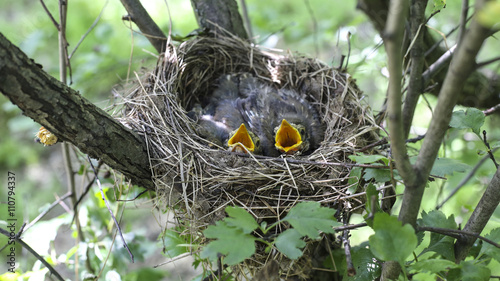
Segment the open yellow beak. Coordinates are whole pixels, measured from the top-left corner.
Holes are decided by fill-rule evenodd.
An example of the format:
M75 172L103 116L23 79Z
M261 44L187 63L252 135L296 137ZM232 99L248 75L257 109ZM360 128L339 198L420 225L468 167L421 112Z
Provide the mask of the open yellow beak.
M300 149L302 144L302 138L298 130L292 126L284 119L283 119L281 124L279 128L276 133L275 140L275 147L279 150L286 153L292 153Z
M253 152L255 148L254 142L253 141L244 124L241 124L240 126L235 133L228 141L229 150L235 152L241 152L245 153L248 149L249 152Z

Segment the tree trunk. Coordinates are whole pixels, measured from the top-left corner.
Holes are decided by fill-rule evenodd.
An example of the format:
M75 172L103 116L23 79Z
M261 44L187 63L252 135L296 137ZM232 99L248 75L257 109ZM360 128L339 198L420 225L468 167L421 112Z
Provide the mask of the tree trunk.
M217 26L243 39L247 39L248 37L247 33L244 27L242 19L238 9L237 3L233 0L191 0L194 12L200 28L205 28L211 30L217 30Z

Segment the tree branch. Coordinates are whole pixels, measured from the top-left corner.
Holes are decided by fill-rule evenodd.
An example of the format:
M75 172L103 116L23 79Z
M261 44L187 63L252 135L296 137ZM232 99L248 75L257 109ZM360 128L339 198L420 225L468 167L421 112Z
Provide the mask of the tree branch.
M191 0L194 12L200 28L205 28L211 30L217 30L217 28L221 28L243 39L247 39L248 37L247 33L244 28L243 21L239 13L237 4L235 0Z
M458 94L462 91L468 76L470 75L475 64L475 58L483 42L488 36L489 30L481 26L473 18L470 28L466 32L462 41L457 48L455 54L452 59L451 63L439 95L438 102L434 111L440 113L434 115L432 119L428 130L415 164L415 171L416 177L414 182L409 182L405 181L406 187L400 212L399 219L404 222L408 222L415 225L425 187L425 184L437 155L451 118L452 111L458 99ZM476 12L481 6L484 1L477 1L476 6Z
M104 111L82 97L75 91L49 75L40 68L34 61L29 59L25 54L10 42L0 32L0 91L22 110L24 114L42 125L57 136L60 140L71 142L83 152L95 158L99 158L111 167L121 172L136 184L149 189L154 189L149 168L148 157L145 142L140 136L128 129L112 118Z
M408 8L407 1L403 0L392 1L389 10L389 15L383 38L388 60L388 68L390 73L388 91L388 106L387 121L390 133L391 149L393 157L396 161L396 166L401 176L405 182L414 182L414 173L407 154L404 130L403 128L401 106L402 95L401 91L402 67L402 45L405 20Z
M412 41L410 55L411 59L409 83L404 105L402 118L405 138L408 138L415 110L420 96L424 90L422 75L425 60L424 55L424 46L423 35L425 28L424 24L425 22L425 9L427 4L427 0L412 0L410 8L410 25Z
M475 70L466 81L463 91L459 93L457 103L461 105L481 108L485 109L491 107L491 105L500 103L500 97L497 92L500 92L500 79L498 75L492 75ZM382 36L384 31L387 19L389 1L383 0L358 0L357 8L363 11L370 19L374 26ZM435 72L432 72L432 77L426 78L433 78L433 84L437 84L430 93L437 96L440 90L448 67L444 65L443 69L439 69ZM437 47L425 57L427 64L432 64L448 50L441 47ZM429 33L428 29L423 29L424 49L428 50L433 46L437 46L437 40Z
M445 133L449 125L453 108L457 102L458 94L462 91L468 76L471 74L473 68L471 66L475 65L475 58L481 47L483 42L489 36L489 29L483 27L473 18L470 28L464 35L462 42L458 46L456 52L453 57L448 71L439 95L438 102L434 111L440 113L433 116L415 166L420 173L425 176L429 175L433 163L436 157ZM485 1L477 1L476 6L476 11L480 9Z
M497 169L485 192L481 198L464 228L463 231L477 234L479 235L484 228L486 224L490 219L493 213L499 204L500 200L500 169ZM476 238L475 236L467 235L461 235L455 244L455 258L457 263L465 259Z
M143 34L150 42L157 51L159 53L165 52L165 48L167 39L163 32L153 20L147 12L142 5L139 0L121 0L122 5L124 6L127 11L129 15L129 19L136 24Z
M0 229L0 233L4 235L18 243L22 246L28 251L44 265L45 265L50 272L60 281L64 281L64 279L49 263L32 248L21 239L19 237L22 232L18 233L13 239L10 235L10 232L1 228Z

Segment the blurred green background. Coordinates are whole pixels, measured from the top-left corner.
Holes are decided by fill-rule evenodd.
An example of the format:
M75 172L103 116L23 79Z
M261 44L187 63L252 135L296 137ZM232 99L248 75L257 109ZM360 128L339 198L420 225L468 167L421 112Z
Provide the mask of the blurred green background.
M277 0L272 2L259 0L246 0L255 42L265 47L283 49L316 57L335 67L339 66L341 55L347 55L349 50L347 40L349 32L351 46L348 70L365 94L366 101L376 113L382 108L387 84L386 59L380 37L362 12L356 9L356 1L292 0ZM113 102L112 89L122 90L125 83L144 68L152 68L156 63L155 51L134 25L120 19L127 13L119 1L95 1L69 0L67 35L70 54L101 13L100 18L96 26L84 39L71 59L71 87L102 108ZM16 173L16 213L19 223L31 221L58 196L68 192L60 144L48 148L32 142L39 125L23 115L20 110L0 94L0 185L5 187L7 171ZM58 79L58 53L57 30L38 1L0 1L0 32L52 75ZM123 253L121 269L130 273L128 278L139 276L138 269L145 266L150 267L165 260L159 253L161 249L156 240L161 230L157 221L158 217L152 211L153 203L144 198L126 205L122 224L129 238L143 241L137 252L145 257L138 264L128 267L127 255ZM168 9L164 1L142 1L147 10L164 32L168 33L170 19L173 34L184 36L197 28L190 1L184 0L168 0ZM39 250L52 254L54 259L59 259L75 244L71 239L72 232L66 224L71 218L67 210L59 206L51 211L38 231L47 233L47 237L31 238L48 248ZM448 215L454 214L458 222L466 221L495 170L494 164L488 160L464 187L441 209ZM450 130L440 154L474 166L484 155L484 145L472 133L461 130ZM455 174L446 181L438 180L429 184L422 209L430 211L458 184L465 174ZM447 7L429 21L436 37L446 34L459 22L460 1L449 2ZM82 218L106 222L108 211L101 206L97 187L93 187L82 208ZM422 134L427 126L432 113L428 106L436 103L436 97L426 95L426 99L421 99L412 131ZM88 249L99 249L99 243L105 244L102 249L110 247L110 239L102 230L102 226L88 224L95 241ZM176 265L168 270L161 267L159 276L176 280L181 276L193 274L189 265ZM492 143L500 138L497 116L491 116L483 127ZM34 270L38 266L33 257L24 251L19 253L22 271ZM497 53L495 42L489 42L479 56L484 59L495 57ZM354 245L366 240L371 233L369 229L352 231ZM58 1L46 0L45 4L58 21ZM500 226L498 210L487 229ZM446 38L447 46L454 44L455 34ZM126 196L132 198L141 190L137 188ZM103 181L104 187L112 187L112 181ZM492 65L489 70L498 73L498 66ZM83 180L79 179L77 189L83 188ZM412 145L414 154L419 147L419 143ZM75 160L76 171L83 162ZM7 239L0 237L0 246L4 245ZM6 189L0 191L3 202ZM113 269L120 268L116 260ZM68 277L75 273L65 272ZM110 190L107 196L114 197Z

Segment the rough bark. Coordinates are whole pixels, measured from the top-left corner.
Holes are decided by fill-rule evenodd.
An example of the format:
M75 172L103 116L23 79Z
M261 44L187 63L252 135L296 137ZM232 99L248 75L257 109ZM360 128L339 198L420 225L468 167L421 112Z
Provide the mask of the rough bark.
M491 218L491 217L498 206L500 201L500 169L497 170L481 199L468 221L463 230L469 232L480 234ZM458 263L466 258L476 239L475 237L468 235L464 235L459 239L458 239L455 245L455 254L456 262Z
M0 33L0 91L22 110L24 114L43 126L56 135L60 140L72 143L84 153L88 154L92 157L100 159L132 180L133 183L146 188L153 189L145 142L139 135L131 131L115 120L104 111L85 99L74 90L49 75L38 65Z
M139 0L121 0L122 5L124 6L128 13L130 18L129 19L135 23L157 51L158 53L162 53L165 49L167 39L162 31L158 26L152 19L142 5Z
M489 108L500 103L500 97L498 94L500 91L500 76L482 71L476 70L467 79L463 89L458 98L457 103L464 106L475 107L483 109ZM376 29L382 34L385 28L388 13L389 1L381 0L358 0L357 8L363 11L370 19ZM437 96L439 93L448 69L447 65L436 73L430 82L431 85L436 85L428 92ZM425 57L425 65L428 66L438 60L447 50L438 46L428 53ZM427 28L422 28L424 45L422 50L428 51L438 42L429 32Z
M216 30L218 26L235 35L243 39L247 39L248 36L243 24L243 21L239 12L237 4L234 0L191 0L194 12L200 28L205 28L211 30Z

